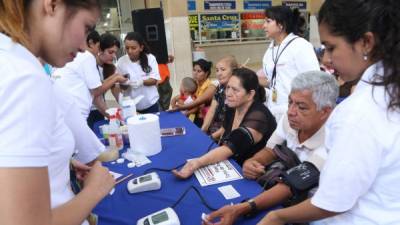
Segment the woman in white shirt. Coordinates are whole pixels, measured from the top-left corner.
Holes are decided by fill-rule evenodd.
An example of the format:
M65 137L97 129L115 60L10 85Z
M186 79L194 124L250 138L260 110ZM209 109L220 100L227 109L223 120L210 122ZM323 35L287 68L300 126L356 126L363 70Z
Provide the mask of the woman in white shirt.
M115 182L106 168L102 167L100 163L95 163L85 180L84 190L75 197L71 196L55 204L54 198L54 191L64 191L65 185L58 186L59 182L48 175L65 166L55 164L69 162L70 157L63 157L63 161L54 161L53 154L60 143L70 150L73 139L71 132L59 118L61 114L56 102L54 89L49 78L45 73L37 57L41 58L53 66L62 67L66 63L74 58L78 51L84 51L86 34L96 23L100 13L99 1L93 0L48 1L44 0L20 1L0 0L0 71L2 78L0 85L0 136L0 177L3 182L0 186L0 224L15 225L28 224L33 225L64 224L81 224L93 208L111 189Z
M303 38L298 36L300 32L300 28L304 23L297 8L293 12L289 7L283 6L273 6L265 10L265 19L264 28L267 37L271 38L272 42L269 46L263 58L263 68L267 78L259 80L263 86L269 87L267 106L278 122L288 107L288 96L290 92L292 79L297 75L304 72L319 70L319 63L312 45L308 41Z
M136 32L129 32L126 36L124 42L127 54L120 58L117 63L117 71L122 74L129 73L130 85L131 85L130 96L134 98L141 95L144 97L137 105L137 111L141 113L152 113L159 112L159 107L158 103L159 95L157 89L157 82L160 78L157 62L155 56L151 54L148 47L140 33Z
M92 128L94 123L99 120L104 120L104 116L108 116L106 112L107 106L103 97L104 93L116 83L121 82L125 82L126 80L122 75L114 74L106 79L102 79L100 68L96 63L97 59L103 52L101 48L103 34L101 37L97 31L93 30L89 34L86 40L87 46L85 52L79 52L72 62L67 63L65 66L54 71L53 78L58 85L68 91L74 98L79 109L80 109L81 113L87 121L90 128Z
M311 199L292 207L269 213L259 224L272 225L317 220L314 224L345 225L360 224L367 225L378 224L383 225L400 224L400 78L400 53L399 49L400 35L400 2L396 0L383 0L379 1L371 0L326 0L319 11L319 30L322 43L325 44L327 57L331 60L333 67L344 81L351 81L360 79L351 95L338 105L331 115L326 125L326 134L325 145L328 151L328 159L321 173L319 187L316 193Z

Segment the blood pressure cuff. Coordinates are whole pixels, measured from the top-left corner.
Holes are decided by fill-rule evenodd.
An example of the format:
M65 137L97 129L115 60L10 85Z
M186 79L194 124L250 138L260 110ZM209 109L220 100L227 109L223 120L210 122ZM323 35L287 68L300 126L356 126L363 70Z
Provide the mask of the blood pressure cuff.
M242 154L242 152L247 152L254 144L254 140L252 135L250 131L245 127L240 127L236 129L235 129L222 140L222 144L226 145L234 153L234 157Z
M319 177L320 173L317 167L313 164L310 162L306 161L290 169L283 173L283 182L288 185L291 189L293 194L300 193L307 191L317 186L319 181Z
M282 182L283 173L287 170L300 164L300 161L295 152L294 152L284 144L282 145L277 145L272 149L273 153L277 156L277 159L268 165L265 169L265 173L256 180L264 189L264 190L268 190L279 182Z

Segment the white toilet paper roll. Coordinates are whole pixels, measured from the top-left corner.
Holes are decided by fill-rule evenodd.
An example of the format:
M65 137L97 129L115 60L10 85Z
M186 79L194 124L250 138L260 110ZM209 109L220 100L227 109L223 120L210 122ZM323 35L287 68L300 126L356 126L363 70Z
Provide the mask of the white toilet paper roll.
M130 145L132 150L138 152L142 153L147 156L151 156L157 154L161 151L161 141L159 120L158 116L153 114L143 114L136 116L132 117L127 120Z

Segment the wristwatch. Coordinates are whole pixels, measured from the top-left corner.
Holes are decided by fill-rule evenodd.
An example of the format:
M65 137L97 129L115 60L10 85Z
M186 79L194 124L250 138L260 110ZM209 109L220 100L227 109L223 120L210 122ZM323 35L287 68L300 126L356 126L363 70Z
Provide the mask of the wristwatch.
M257 206L254 199L252 198L250 199L248 199L242 202L247 202L250 206L250 212L245 215L245 217L252 217L256 215L257 213Z

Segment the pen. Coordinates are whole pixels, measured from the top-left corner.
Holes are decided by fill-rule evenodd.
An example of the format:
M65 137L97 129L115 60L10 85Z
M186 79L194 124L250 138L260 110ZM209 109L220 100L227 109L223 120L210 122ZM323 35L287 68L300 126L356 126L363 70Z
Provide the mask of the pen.
M121 178L122 179L116 180L115 186L116 185L127 179L133 175L132 173L126 176Z

